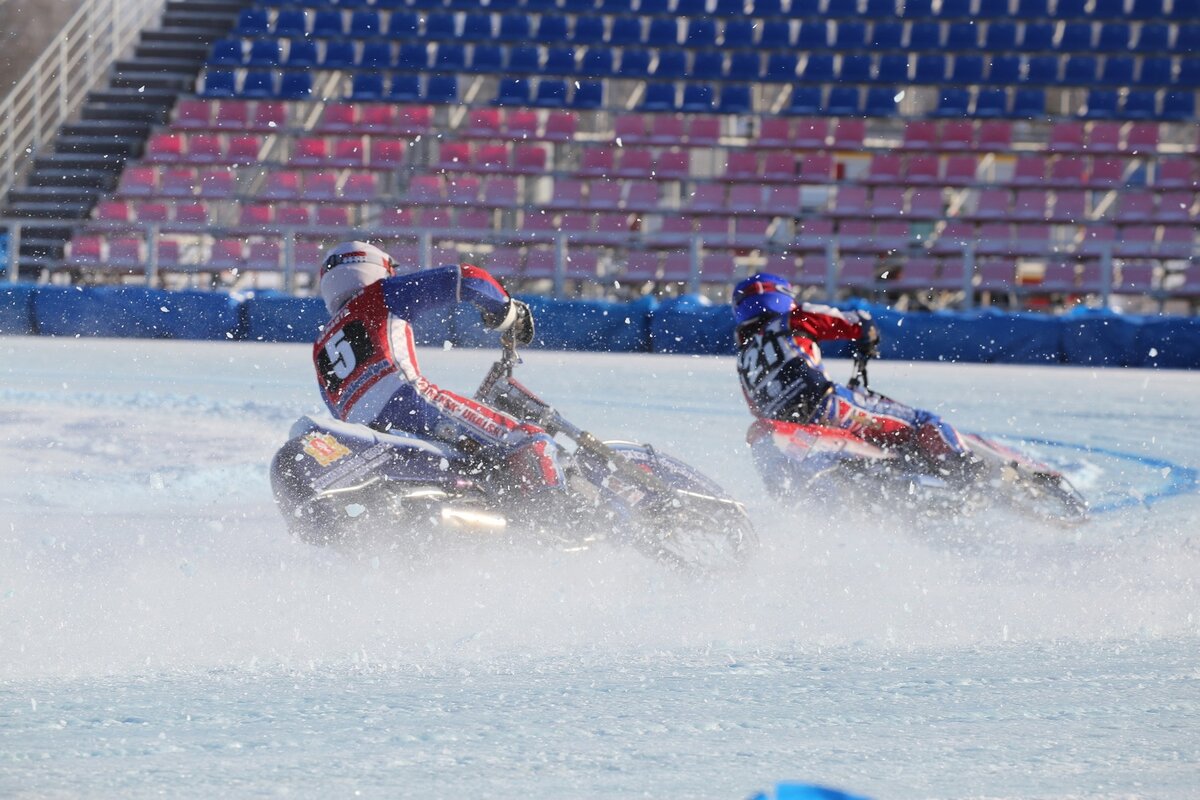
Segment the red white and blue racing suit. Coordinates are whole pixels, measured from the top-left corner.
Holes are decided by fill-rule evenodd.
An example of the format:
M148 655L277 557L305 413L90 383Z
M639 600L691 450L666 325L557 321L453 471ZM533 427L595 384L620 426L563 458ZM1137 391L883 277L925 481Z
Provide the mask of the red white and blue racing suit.
M790 314L768 317L762 322L743 326L737 331L738 373L746 400L755 416L791 422L831 426L847 430L883 447L914 444L923 455L936 460L965 457L968 449L957 431L933 413L901 404L875 393L850 388L831 381L824 370L818 340L860 340L870 317L855 311L844 312L828 306L806 303L794 307Z
M508 466L517 484L533 490L561 487L565 481L551 436L539 427L523 423L488 406L436 386L420 374L410 320L418 313L441 310L448 312L459 302L470 302L478 308L485 320L503 321L511 297L487 271L470 265L447 266L386 278L367 286L332 318L314 345L313 356L319 385L325 403L335 417L386 432L396 430L449 443L470 455L479 454Z

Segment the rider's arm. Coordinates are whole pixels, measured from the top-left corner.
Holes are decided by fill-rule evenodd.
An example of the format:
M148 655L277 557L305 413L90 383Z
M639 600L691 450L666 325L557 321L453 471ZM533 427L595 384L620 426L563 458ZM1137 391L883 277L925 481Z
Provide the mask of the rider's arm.
M408 319L421 312L445 308L461 302L470 302L479 309L485 321L493 327L502 326L513 307L507 292L486 270L469 265L441 267L389 278L384 281L384 294L389 313Z
M869 317L854 311L842 311L833 307L819 304L804 303L792 310L789 321L790 330L818 341L829 340L857 340L862 336Z

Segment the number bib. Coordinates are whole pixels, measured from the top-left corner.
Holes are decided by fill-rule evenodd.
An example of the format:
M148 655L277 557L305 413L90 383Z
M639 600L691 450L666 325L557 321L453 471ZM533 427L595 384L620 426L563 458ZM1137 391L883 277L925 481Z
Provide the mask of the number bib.
M351 303L339 318L335 319L323 336L314 345L314 361L321 391L328 406L344 419L350 406L385 375L395 372L397 368L391 356L388 332L388 315L380 294L369 289Z
M820 399L824 397L831 385L820 366L820 351L815 343L805 339L806 348L784 327L785 321L781 324L769 324L741 342L738 357L738 373L746 398L758 415L779 418L797 414L806 418Z

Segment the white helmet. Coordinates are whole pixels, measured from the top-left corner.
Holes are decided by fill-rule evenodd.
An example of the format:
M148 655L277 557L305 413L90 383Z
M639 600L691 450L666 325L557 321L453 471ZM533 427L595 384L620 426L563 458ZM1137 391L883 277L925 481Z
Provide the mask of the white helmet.
M366 287L395 273L394 261L387 253L373 245L358 241L339 243L330 250L320 269L319 286L328 311L332 315L336 313L351 299Z

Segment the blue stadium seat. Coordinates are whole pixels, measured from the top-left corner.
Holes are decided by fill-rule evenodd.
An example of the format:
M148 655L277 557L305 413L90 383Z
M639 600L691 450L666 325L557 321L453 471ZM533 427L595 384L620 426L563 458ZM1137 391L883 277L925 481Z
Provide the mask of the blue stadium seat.
M375 10L358 10L351 13L349 29L349 35L356 38L367 38L378 36L382 31L381 17Z
M904 29L902 23L878 21L874 23L871 38L871 48L877 50L897 50L902 48Z
M796 47L802 50L825 49L828 45L828 24L823 20L812 19L802 22L796 40Z
M1176 77L1175 84L1177 86L1187 88L1195 88L1200 86L1200 57L1196 58L1181 59L1179 63L1179 71Z
M816 53L808 55L801 73L801 80L808 83L824 83L832 81L835 77L834 62L834 56L830 53ZM768 59L768 74L771 70L773 61L777 57L781 59L778 63L780 77L775 78L781 80L793 80L795 75L788 75L786 62L787 58L772 54Z
M339 69L354 67L358 61L353 42L347 39L334 39L326 42L321 60L321 66L325 68Z
M549 75L570 75L576 73L576 54L573 47L549 47L546 52L546 58L542 68L542 72Z
M1178 26L1174 48L1175 52L1187 54L1194 54L1200 51L1200 24L1184 24Z
M308 71L292 71L284 72L280 81L277 97L286 100L302 100L311 98L313 91L313 80L312 73Z
M419 35L420 29L419 17L416 13L403 11L395 11L390 14L387 29L387 35L394 39L404 39L413 38Z
M425 38L432 41L449 40L456 38L457 29L454 15L450 13L430 13L425 18Z
M1046 115L1046 99L1045 90L1039 89L1018 88L1014 94L1012 109L1012 115L1019 118L1040 119Z
M796 80L799 57L796 53L772 52L768 56L763 79L769 81L790 82ZM810 62L814 59L828 59L829 68L828 77L832 78L832 56L825 54L815 54L808 57ZM815 80L822 81L827 78L823 77Z
M716 0L714 7L713 14L718 16L727 17L739 17L746 13L746 4L745 0Z
M641 16L664 15L670 13L670 0L640 0L639 5L639 13Z
M672 83L648 83L640 110L645 111L671 111L676 109L676 86Z
M576 83L570 101L570 107L578 109L601 109L604 105L604 85L602 81L584 80Z
M960 87L949 87L941 89L937 107L934 113L936 116L951 117L966 117L969 111L970 99L970 91Z
M717 30L715 20L708 18L693 18L688 21L685 32L684 45L691 48L715 46L717 41Z
M818 86L794 86L789 101L783 112L787 114L809 115L819 113L821 109L821 99L822 89Z
M565 80L542 78L538 82L536 92L532 102L534 106L557 108L565 107L567 99L567 85Z
M314 40L301 39L293 39L288 42L286 65L290 67L316 67L319 62L317 44Z
M821 112L821 86L793 86L791 97L788 97L787 104L784 108L784 114L816 114Z
M1171 7L1167 15L1168 18L1175 21L1193 21L1200 17L1200 0L1173 0Z
M1136 42L1133 47L1136 52L1146 54L1162 53L1168 51L1170 36L1170 28L1167 24L1155 23L1147 23L1141 26Z
M794 18L815 18L821 16L822 12L821 5L821 0L790 0L788 11L789 15ZM764 15L766 10L760 12L760 6L767 10L773 4L755 0L755 15ZM770 13L777 14L782 13L782 11L773 11Z
M678 24L676 18L657 17L650 20L646 35L646 44L652 47L673 47L678 45Z
M1086 105L1081 115L1088 119L1113 119L1117 116L1118 95L1115 90L1107 89L1089 89L1087 96Z
M1131 27L1122 23L1106 23L1101 26L1096 45L1096 50L1103 53L1123 53L1130 49L1130 39Z
M727 76L732 79L758 80L761 76L762 63L758 51L735 51L730 55Z
M571 40L576 44L589 45L598 45L603 43L605 39L604 21L602 17L596 16L581 16L576 18Z
M524 14L506 14L501 16L497 38L502 41L519 42L529 41L532 37L532 30L530 18Z
M500 73L503 69L503 50L499 45L483 44L477 44L472 48L471 65L471 71L482 73Z
M213 65L231 66L235 67L243 64L244 59L243 44L240 39L222 39L213 43L210 53L207 59L207 63Z
M1047 51L1053 49L1053 41L1055 25L1051 23L1027 23L1024 27L1021 43L1021 48L1026 51Z
M1050 16L1048 0L1017 0L1017 6L1015 17L1019 19L1029 20L1046 18Z
M328 9L323 9L315 12L311 35L316 38L337 38L345 35L345 24L341 12Z
M1017 46L1017 24L996 21L989 24L986 29L984 36L984 49L990 52L998 54L1015 50Z
M622 51L620 65L617 74L622 77L645 77L649 75L650 69L650 52L645 50L635 50L626 48Z
M1092 50L1092 25L1088 23L1066 23L1063 27L1061 36L1058 43L1058 50L1065 52L1082 52Z
M760 46L765 49L782 49L791 47L793 43L791 26L788 22L781 20L768 20L762 24L762 30L760 36Z
M563 12L569 14L581 14L590 13L594 7L594 0L561 0L561 7ZM477 0L461 0L464 2L477 2Z
M714 102L714 91L711 85L688 83L683 86L683 95L680 110L691 113L712 111Z
M240 12L234 32L239 36L246 37L262 36L269 34L269 16L266 8L248 8Z
M1007 116L1007 94L1005 88L993 87L981 87L977 92L974 112L974 116L978 118L1000 118Z
M1147 57L1142 59L1136 83L1141 86L1169 86L1173 79L1173 67L1170 59L1163 57Z
M388 70L394 66L393 55L390 42L381 40L372 40L364 43L359 63L360 68L376 70Z
M489 41L493 39L494 35L491 15L483 13L466 13L463 18L463 26L461 39L468 41Z
M1031 84L1053 84L1058 82L1059 60L1057 56L1035 55L1027 58L1026 65L1025 82Z
M701 17L707 14L707 4L706 0L676 0L674 11L676 15L690 18Z
M555 13L560 9L556 0L525 0L523 7L525 11L533 13Z
M942 0L939 17L943 19L969 19L973 17L971 6L971 0Z
M613 46L621 46L634 45L642 43L642 23L640 17L628 16L630 17L617 17L613 19L611 29L609 33L609 44Z
M723 38L723 48L748 48L754 46L754 33L755 23L749 19L731 19L725 23Z
M445 72L456 72L466 70L466 46L456 42L442 42L436 43L433 66L433 70Z
M210 97L232 97L237 94L235 73L231 70L217 69L209 69L205 71L204 89L202 95Z
M825 114L840 116L848 116L860 114L860 93L856 87L834 86L829 91L823 110Z
M834 48L841 50L855 50L863 48L866 44L867 31L866 24L862 22L847 20L837 22L834 38Z
M872 57L866 53L843 54L837 76L839 81L851 83L866 83L872 81Z
M424 71L428 68L429 60L429 54L427 45L420 43L404 43L399 46L396 64L398 70Z
M280 38L301 37L308 35L308 26L306 12L301 9L284 8L278 11L273 29L273 35Z
M1056 0L1055 7L1055 16L1061 19L1065 19L1082 18L1086 17L1086 7L1089 0Z
M536 73L540 71L541 65L541 52L537 46L518 46L511 49L509 54L508 71L516 73Z
M1127 86L1133 84L1135 63L1132 57L1111 55L1106 58L1102 67L1099 83L1111 86Z
M456 75L431 75L427 78L426 87L422 99L428 103L442 103L450 104L458 102L458 81Z
M1130 18L1136 20L1148 20L1162 18L1165 14L1165 12L1163 0L1133 0L1129 15Z
M725 78L725 62L723 50L705 50L694 53L689 73L691 77L704 80L717 80Z
M375 101L382 100L384 95L384 82L382 74L375 72L356 72L352 78L352 86L350 94L350 98L357 101Z
M748 114L753 110L751 86L742 84L722 84L716 110L720 113L729 114Z
M1194 91L1168 91L1163 96L1161 117L1169 121L1195 121L1196 111Z
M903 4L902 17L906 19L926 19L933 16L932 0L903 0Z
M746 12L748 15L762 18L782 15L784 12L782 0L750 0L752 8Z
M949 82L953 84L967 85L983 84L985 63L983 56L975 54L956 56L953 62Z
M252 69L245 72L240 93L242 96L256 98L272 98L277 95L276 82L276 75L273 71L267 70ZM307 74L305 73L288 73L292 74Z
M487 5L487 9L491 12L495 13L508 12L513 12L517 10L520 5L520 0L490 0ZM403 0L396 0L401 2Z
M940 85L945 81L946 73L946 58L943 54L921 53L916 56L913 78L914 82L920 84L933 84Z
M1148 90L1130 90L1124 98L1121 105L1120 116L1127 119L1148 120L1158 117L1156 92Z
M419 101L421 97L419 76L415 74L394 74L391 79L387 93L387 99L392 102L402 103Z
M1125 0L1093 0L1093 7L1090 15L1097 19L1119 19L1126 16L1125 7Z
M528 106L531 100L531 87L530 80L525 78L502 78L499 82L496 96L493 101L493 105L504 106Z
M603 77L613 75L615 62L614 51L610 49L591 47L585 51L581 62L580 71L582 75Z
M976 16L981 19L990 20L1006 18L1011 15L1009 0L979 0L978 8L976 12Z
M674 79L684 77L687 73L686 51L681 49L660 50L658 61L654 68L653 77L660 79Z
M941 49L941 26L935 22L915 22L909 25L908 46L909 51L931 50L936 51Z
M895 116L898 112L897 89L893 87L877 87L868 88L864 111L866 115L874 117L888 117Z
M989 67L987 81L992 84L1017 84L1021 78L1021 57L1014 55L997 55L992 58Z
M1090 55L1072 55L1066 58L1063 73L1063 83L1069 85L1089 86L1097 81L1097 59Z
M567 40L568 36L568 21L566 17L554 15L544 15L540 19L537 29L535 40L545 44L556 45Z
M950 51L973 51L978 50L978 33L981 26L968 22L956 22L950 24L947 30L945 48Z
M907 81L909 73L909 55L905 53L885 53L879 57L877 73L877 81L894 83Z
M867 0L864 16L868 19L891 19L897 16L897 5L896 0Z

